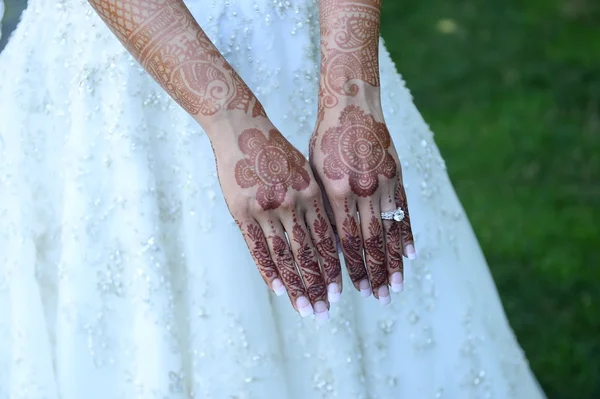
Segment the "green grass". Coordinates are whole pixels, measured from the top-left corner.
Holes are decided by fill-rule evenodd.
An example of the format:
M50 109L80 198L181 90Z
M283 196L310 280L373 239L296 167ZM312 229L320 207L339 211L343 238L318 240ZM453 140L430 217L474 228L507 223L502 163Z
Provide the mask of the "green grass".
M449 173L483 247L512 325L548 398L600 399L600 268L600 8L591 1L498 1L386 0L384 4L383 33L387 46L409 86L421 111L436 133L436 141L447 162Z
M550 399L600 399L600 106L600 5L594 0L495 0L385 0L382 27L387 46L413 93L418 106L436 133L436 140L447 162L449 173L483 247L502 297L507 314L536 374ZM13 22L18 14L15 5L24 1L9 0L8 16Z

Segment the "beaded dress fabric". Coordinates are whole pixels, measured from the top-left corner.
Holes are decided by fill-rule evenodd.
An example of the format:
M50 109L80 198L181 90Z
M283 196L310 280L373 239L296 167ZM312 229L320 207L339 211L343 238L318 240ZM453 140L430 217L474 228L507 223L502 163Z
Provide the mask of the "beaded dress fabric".
M382 97L385 117L402 162L419 260L406 262L405 290L385 308L372 298L362 299L347 279L341 302L332 306L332 319L324 325L295 313L286 299L274 297L265 287L221 195L210 144L204 132L137 64L84 0L31 0L0 59L0 398L18 399L176 399L180 398L255 399L538 398L544 397L509 326L481 250L452 187L433 138L382 43L380 51ZM257 95L272 120L293 145L306 153L316 119L319 64L318 4L312 0L190 0L185 2L206 32Z

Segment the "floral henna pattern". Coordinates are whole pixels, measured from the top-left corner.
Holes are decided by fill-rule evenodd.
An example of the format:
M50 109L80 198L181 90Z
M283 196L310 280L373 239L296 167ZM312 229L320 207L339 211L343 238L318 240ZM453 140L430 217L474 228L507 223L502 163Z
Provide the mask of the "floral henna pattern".
M407 201L406 193L403 184L399 178L398 181L395 194L396 206L401 208L404 212L404 218L400 223L400 227L402 234L403 244L406 245L410 243L414 243L414 239L411 226L410 218Z
M297 254L298 262L307 291L309 299L313 302L320 300L325 296L326 290L321 274L320 267L312 247L307 239L308 234L299 224L295 223L292 229L292 239L298 244L298 250Z
M241 151L247 155L246 159L238 161L235 168L235 177L239 187L246 188L257 186L256 199L264 210L270 210L278 208L284 201L288 188L291 187L295 190L300 191L305 189L309 186L310 178L308 171L304 168L306 160L301 153L291 146L277 129L270 130L268 140L259 129L248 129L243 131L238 140Z
M336 244L328 232L328 221L319 213L317 213L317 218L314 223L313 228L317 235L316 240L316 249L319 255L323 260L323 267L327 276L328 281L333 281L339 278L340 274L340 263L337 254Z
M371 195L377 190L379 183L379 174L391 179L396 176L396 163L393 157L388 152L391 142L390 136L385 124L376 121L372 114L367 114L357 106L350 105L343 110L339 119L339 125L329 129L324 133L321 145L321 149L325 155L323 170L326 176L334 180L339 180L348 177L350 187L355 194L362 197L367 197Z
M362 241L359 232L359 228L355 218L349 215L348 215L344 221L342 227L342 235L341 244L343 251L348 272L351 279L354 283L357 283L364 279L368 278L364 263L362 252Z
M293 257L289 250L287 242L284 238L275 235L270 237L272 246L275 256L275 262L277 266L277 269L290 295L294 298L304 295L305 290L304 289L303 283L297 271Z
M321 0L320 10L321 30L321 67L322 71L320 99L323 106L330 108L338 104L338 96L356 96L359 91L358 85L353 82L358 80L374 86L380 86L379 74L378 53L379 30L380 26L381 2L377 0Z
M128 50L150 74L186 111L193 115L213 115L222 110L240 110L253 116L266 116L263 107L240 77L227 62L200 28L189 11L182 2L173 0L149 0L142 2L131 0L90 0L91 5Z
M367 266L369 269L370 279L373 290L387 283L387 271L385 265L385 251L382 233L382 226L380 220L373 215L369 223L369 236L365 241L365 252L367 256Z
M272 280L277 276L277 268L271 257L264 234L259 225L249 224L245 232L248 243L252 242L254 246L249 249L257 264L260 273L267 282L267 283ZM237 224L241 227L241 224Z
M394 222L390 228L387 232L386 237L386 245L388 257L387 260L387 264L388 270L393 272L398 271L403 272L403 268L402 249L401 245L402 241L401 234L401 229L399 223Z

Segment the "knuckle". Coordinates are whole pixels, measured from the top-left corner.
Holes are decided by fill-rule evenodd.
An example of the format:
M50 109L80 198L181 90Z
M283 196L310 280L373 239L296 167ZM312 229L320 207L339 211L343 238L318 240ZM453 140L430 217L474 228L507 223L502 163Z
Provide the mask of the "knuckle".
M345 184L334 184L328 189L329 193L328 193L332 198L333 199L337 201L342 200L344 200L351 195L351 190L349 186Z
M305 198L314 199L320 198L321 196L321 190L317 183L313 181L303 192Z
M294 195L288 195L290 194L286 195L284 199L279 206L280 209L285 210L290 210L295 209L297 201L296 196Z
M255 216L260 214L264 212L264 210L260 203L254 199L248 202L248 209L251 214Z
M232 201L228 201L229 208L230 212L234 217L234 218L239 219L246 218L249 212L250 208L250 203L245 196L236 196Z

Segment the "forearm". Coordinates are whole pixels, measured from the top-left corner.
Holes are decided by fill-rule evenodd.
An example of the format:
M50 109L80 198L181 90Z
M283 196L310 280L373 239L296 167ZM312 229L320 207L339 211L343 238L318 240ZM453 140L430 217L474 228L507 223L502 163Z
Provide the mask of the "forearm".
M320 89L320 107L331 108L341 103L348 103L355 99L379 102L379 91L380 81L379 76L378 49L380 29L381 0L320 0L321 49L322 55Z
M263 107L248 87L211 42L181 0L168 0L159 3L140 0L89 0L90 4L132 55L167 92L170 96L199 122L210 136L214 125L223 121L259 117L266 117Z

